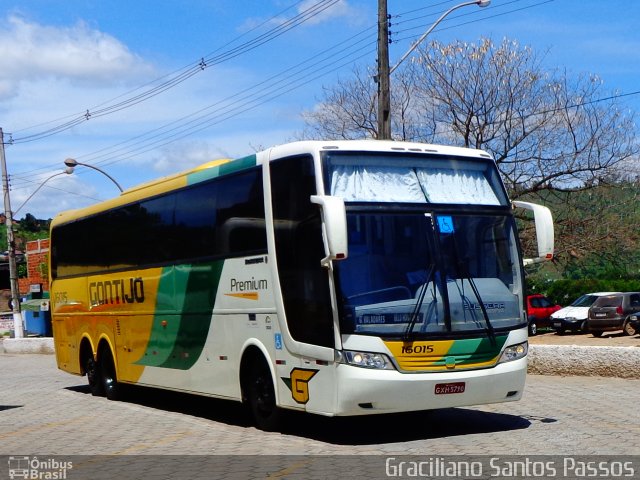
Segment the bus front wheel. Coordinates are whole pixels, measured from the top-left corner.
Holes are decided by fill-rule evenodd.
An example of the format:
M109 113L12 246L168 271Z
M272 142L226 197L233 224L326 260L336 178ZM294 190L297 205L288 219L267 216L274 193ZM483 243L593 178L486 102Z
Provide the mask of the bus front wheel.
M108 345L103 345L100 351L99 356L100 375L103 388L107 398L110 400L119 400L122 396L122 385L118 383L115 365L112 353Z
M270 370L268 366L264 360L255 360L249 371L246 386L246 401L257 427L262 430L267 431L273 431L277 429L280 422L281 412L276 403L275 392Z

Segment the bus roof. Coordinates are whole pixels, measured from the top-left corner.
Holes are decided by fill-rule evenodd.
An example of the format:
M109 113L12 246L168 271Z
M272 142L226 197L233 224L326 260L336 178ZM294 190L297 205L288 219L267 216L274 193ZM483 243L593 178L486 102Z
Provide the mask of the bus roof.
M272 147L252 155L236 159L220 159L211 161L191 169L134 186L122 192L120 196L79 209L63 211L54 218L53 224L64 223L79 218L92 215L113 208L215 177L291 155L310 154L321 151L361 151L397 153L401 152L438 154L442 155L491 159L490 155L482 150L422 143L373 140L348 140L326 141L311 140L288 143Z
M262 161L262 155L268 155L268 159L280 158L285 156L307 152L332 150L341 151L370 151L395 153L399 152L426 153L467 157L480 157L488 159L493 158L487 152L480 150L460 147L439 145L422 143L379 140L352 140L320 141L315 140L289 143L273 147L257 154Z

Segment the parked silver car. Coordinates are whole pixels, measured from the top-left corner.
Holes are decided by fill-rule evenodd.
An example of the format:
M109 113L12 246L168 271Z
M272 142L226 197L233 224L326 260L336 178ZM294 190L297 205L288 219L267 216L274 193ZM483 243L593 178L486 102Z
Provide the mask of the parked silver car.
M588 328L594 337L600 337L606 331L624 330L624 333L631 336L636 334L636 329L632 321L631 316L640 310L640 292L629 292L605 296L598 298L593 304L589 310L588 319Z
M584 333L588 331L587 327L588 313L589 309L599 297L622 293L620 292L596 292L586 294L581 296L568 306L561 309L553 313L550 318L551 326L555 329L557 334L561 335L568 331L575 333L580 332Z

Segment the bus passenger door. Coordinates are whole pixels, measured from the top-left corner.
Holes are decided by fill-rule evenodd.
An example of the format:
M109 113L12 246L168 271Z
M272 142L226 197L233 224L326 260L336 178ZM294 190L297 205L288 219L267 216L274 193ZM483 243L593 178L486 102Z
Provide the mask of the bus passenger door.
M278 312L282 329L281 351L276 353L287 359L287 365L279 364L277 369L279 397L281 404L320 413L331 413L335 404L335 388L333 359L335 344L334 320L330 289L330 271L323 260L326 256L322 228L321 207L311 202L317 193L313 157L301 156L272 161L270 165L271 188L276 262L279 283L277 292L281 295L283 311ZM287 349L287 338L292 338L292 352Z

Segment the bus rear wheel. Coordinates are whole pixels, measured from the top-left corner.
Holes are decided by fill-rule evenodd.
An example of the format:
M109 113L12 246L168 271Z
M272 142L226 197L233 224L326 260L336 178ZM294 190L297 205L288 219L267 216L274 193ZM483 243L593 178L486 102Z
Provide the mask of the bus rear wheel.
M88 353L83 363L84 368L87 378L90 390L93 396L103 396L105 392L104 391L102 380L100 377L100 372L97 363L94 358L92 353Z
M101 383L106 396L110 400L118 400L122 398L122 385L118 383L115 365L112 353L108 345L104 345L100 350L99 355L99 367Z
M246 384L246 401L256 425L260 429L266 431L275 431L279 426L281 418L281 410L277 407L274 386L272 381L270 369L264 360L256 360L249 370Z

